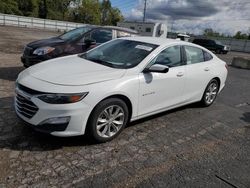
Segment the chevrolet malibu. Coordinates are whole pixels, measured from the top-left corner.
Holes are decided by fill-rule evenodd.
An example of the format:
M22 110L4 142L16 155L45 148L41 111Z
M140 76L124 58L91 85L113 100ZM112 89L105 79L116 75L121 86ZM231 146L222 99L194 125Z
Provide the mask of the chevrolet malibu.
M112 40L97 47L83 54L67 56L47 61L29 68L20 73L16 82L15 110L19 117L38 131L49 133L53 135L62 137L82 135L86 133L98 142L105 142L114 138L119 135L128 122L181 106L196 102L200 102L204 106L209 106L215 101L217 94L224 88L227 75L227 64L221 60L208 50L200 46L191 43L175 40L147 37L133 37Z

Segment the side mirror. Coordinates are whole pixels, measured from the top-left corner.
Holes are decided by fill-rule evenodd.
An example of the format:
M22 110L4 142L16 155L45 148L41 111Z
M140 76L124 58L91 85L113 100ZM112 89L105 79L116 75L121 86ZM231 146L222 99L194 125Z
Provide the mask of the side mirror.
M169 67L165 65L157 64L153 64L151 67L147 68L142 72L146 73L151 72L163 73L167 73L169 71Z

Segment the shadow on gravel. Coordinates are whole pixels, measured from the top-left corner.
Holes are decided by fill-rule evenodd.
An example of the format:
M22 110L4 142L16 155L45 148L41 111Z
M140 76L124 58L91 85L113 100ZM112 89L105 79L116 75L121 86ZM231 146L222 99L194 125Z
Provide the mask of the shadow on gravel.
M147 117L131 122L128 126L128 127L131 126L145 122L159 117L169 114L184 110L184 109L191 108L204 108L198 103L192 103L194 104L190 104L185 106L180 107L170 110L166 111L153 115Z
M250 112L245 112L244 114L243 112L243 117L239 118L242 120L246 122L246 123L250 123Z
M19 73L23 70L24 70L24 67L0 67L0 79L8 80L10 81L14 81L16 80Z
M56 150L64 147L68 147L87 146L95 144L86 136L70 137L66 138L56 137L46 134L37 132L28 126L16 116L13 103L13 97L7 97L5 98L0 98L0 148L22 151L22 150L35 151L45 151ZM148 117L134 122L129 124L128 126L131 126L145 122L155 118L163 116L167 114L173 113L187 108L200 108L199 104L193 104L179 108Z
M95 144L89 141L89 139L85 136L72 137L64 138L56 137L46 134L37 132L28 126L21 120L16 116L13 103L14 101L13 97L7 97L3 98L0 98L0 148L22 151L22 150L35 151L46 151L55 150L59 149L63 147L80 146L85 146Z

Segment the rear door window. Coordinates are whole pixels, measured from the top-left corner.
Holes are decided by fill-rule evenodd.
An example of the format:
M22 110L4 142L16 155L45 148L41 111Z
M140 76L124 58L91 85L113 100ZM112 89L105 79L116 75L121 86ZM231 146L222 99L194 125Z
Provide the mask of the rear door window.
M132 35L130 33L122 31L117 31L117 38L125 37L129 37Z
M204 57L205 62L206 61L211 61L209 60L213 59L213 57L209 52L203 51Z
M165 65L171 67L175 67L183 65L181 55L181 46L177 45L178 46L174 46L166 48L166 49L161 52L154 58L153 63L154 64L158 64Z
M97 44L98 43L104 43L112 39L112 30L106 29L96 29L98 30L93 30L95 31L91 32L91 39L95 40Z

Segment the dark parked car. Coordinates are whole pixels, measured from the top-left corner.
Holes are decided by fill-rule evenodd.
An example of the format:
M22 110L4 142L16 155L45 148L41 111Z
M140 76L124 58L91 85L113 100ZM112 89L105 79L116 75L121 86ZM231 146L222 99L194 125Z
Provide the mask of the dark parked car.
M112 26L97 26L88 25L72 30L59 36L47 39L38 40L30 43L25 46L23 54L21 58L22 64L23 62L24 67L28 67L37 63L50 59L62 56L70 55L84 52L100 44L108 41L115 38L131 36L137 35L137 31L125 28L118 27Z
M221 53L225 54L229 52L227 51L230 51L230 47L221 43L220 41L208 39L194 39L193 42L194 43L204 47L212 51L214 51L219 54Z

